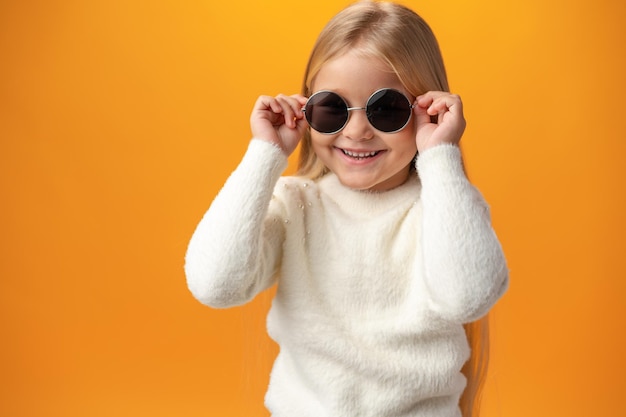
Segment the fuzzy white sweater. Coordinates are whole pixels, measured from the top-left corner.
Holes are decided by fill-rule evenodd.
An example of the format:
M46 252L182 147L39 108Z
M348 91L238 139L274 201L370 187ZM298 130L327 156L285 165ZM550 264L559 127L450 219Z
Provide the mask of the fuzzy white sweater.
M280 177L287 164L286 156L271 144L254 139L238 168L234 171L199 224L189 244L185 266L189 289L201 303L219 308L242 304L277 282L277 292L267 319L268 333L280 346L266 397L266 405L274 417L460 417L458 402L466 382L460 370L470 353L462 324L484 316L508 286L508 271L501 247L491 226L488 206L464 175L459 147L444 144L422 153L417 160L417 173L401 186L385 192L363 192L345 188L332 173L316 181L297 177Z

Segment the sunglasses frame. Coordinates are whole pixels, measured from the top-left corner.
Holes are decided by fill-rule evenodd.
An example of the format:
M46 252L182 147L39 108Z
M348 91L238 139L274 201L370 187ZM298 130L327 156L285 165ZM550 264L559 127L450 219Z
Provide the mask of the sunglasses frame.
M307 102L301 109L305 114L306 119L312 129L321 134L333 135L339 132L345 128L350 118L350 112L354 110L365 110L368 121L372 127L378 131L389 134L396 133L404 129L408 124L412 117L413 112L412 110L415 106L405 94L396 89L390 88L382 88L373 92L367 99L365 107L350 107L344 98L337 93L331 90L320 90L311 95L307 100ZM392 131L384 131L377 128L372 123L370 119L369 113L367 110L373 97L383 91L392 91L402 96L406 99L409 109L411 110L407 119L401 127ZM343 103L345 104L347 113L348 113L345 121L341 127L334 131L328 132L323 132L318 130L313 127L306 116L306 109L311 99L321 93L330 93L335 95L340 98Z

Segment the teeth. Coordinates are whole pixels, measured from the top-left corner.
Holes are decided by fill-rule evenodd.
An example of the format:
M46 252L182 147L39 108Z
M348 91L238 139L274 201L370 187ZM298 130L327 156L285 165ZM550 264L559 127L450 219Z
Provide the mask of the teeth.
M342 149L343 153L351 157L358 158L362 158L371 157L375 156L378 152L379 151L365 152L353 152L346 150Z

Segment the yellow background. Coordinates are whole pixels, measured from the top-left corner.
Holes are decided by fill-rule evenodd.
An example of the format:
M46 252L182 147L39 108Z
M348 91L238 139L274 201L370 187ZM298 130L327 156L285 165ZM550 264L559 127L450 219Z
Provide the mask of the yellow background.
M262 397L268 369L266 357L274 350L262 336L264 300L243 308L219 311L202 307L188 294L182 268L186 245L196 223L245 150L249 137L248 113L257 95L298 92L307 55L321 26L347 1L84 1L0 1L0 416L39 416L263 416ZM453 90L463 96L469 125L463 140L469 174L491 204L494 223L507 255L511 273L511 289L492 314L493 355L485 397L485 416L615 416L623 410L625 360L626 275L624 271L624 184L626 68L624 47L626 3L617 0L405 1L429 21L441 42Z

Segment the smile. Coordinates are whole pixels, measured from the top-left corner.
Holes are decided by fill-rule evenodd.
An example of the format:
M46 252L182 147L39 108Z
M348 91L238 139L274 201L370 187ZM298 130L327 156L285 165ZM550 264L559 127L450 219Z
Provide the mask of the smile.
M381 151L361 152L354 152L343 149L340 150L345 154L343 155L345 155L359 160L376 156Z

